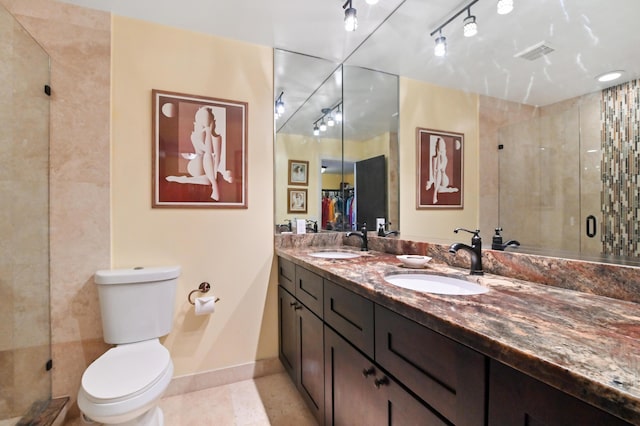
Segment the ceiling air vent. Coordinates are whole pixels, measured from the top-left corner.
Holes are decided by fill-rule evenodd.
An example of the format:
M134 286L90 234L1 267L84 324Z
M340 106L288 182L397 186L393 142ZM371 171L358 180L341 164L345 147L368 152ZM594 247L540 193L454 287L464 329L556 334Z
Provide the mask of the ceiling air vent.
M552 52L556 50L551 47L544 41L543 41L529 47L515 55L516 58L522 58L531 61L535 60Z

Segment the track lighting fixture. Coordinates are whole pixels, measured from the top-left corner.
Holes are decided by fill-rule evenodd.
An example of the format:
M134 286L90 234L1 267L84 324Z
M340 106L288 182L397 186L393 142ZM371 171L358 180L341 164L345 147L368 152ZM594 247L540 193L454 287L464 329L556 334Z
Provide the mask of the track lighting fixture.
M352 7L352 0L348 0L344 3L343 8L345 11L345 15L344 22L346 31L355 31L357 28L357 13L356 9Z
M466 11L467 15L463 21L463 33L465 37L474 37L478 32L478 27L476 17L471 12L471 7L479 0L472 0L429 34L432 37L437 34L435 41L434 55L441 57L447 55L447 45L446 38L442 34L443 29L462 14ZM513 0L498 0L498 14L505 14L511 12L513 8Z
M497 13L502 15L510 13L513 9L513 0L498 0L497 5Z
M441 30L439 33L439 37L437 37L435 41L434 54L435 56L442 57L446 56L446 37L442 36Z
M275 102L274 113L276 119L280 117L285 111L285 105L282 99L284 92L282 91L278 97Z
M336 122L339 123L342 121L342 104L340 101L338 104L330 108L321 108L322 116L316 120L313 124L313 133L316 137L322 132L326 132L327 127L331 127L335 126Z
M470 8L467 9L468 15L464 20L463 33L465 37L472 37L476 35L478 30L477 29L476 17L472 15L471 14Z

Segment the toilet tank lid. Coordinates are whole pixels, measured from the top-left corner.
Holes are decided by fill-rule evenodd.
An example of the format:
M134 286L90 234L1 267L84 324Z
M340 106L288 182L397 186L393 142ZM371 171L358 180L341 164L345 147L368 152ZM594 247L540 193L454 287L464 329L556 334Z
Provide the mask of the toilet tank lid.
M95 273L95 282L102 285L109 284L137 283L156 281L170 280L179 277L181 269L180 266L168 266L164 267L140 267L121 269L100 270Z

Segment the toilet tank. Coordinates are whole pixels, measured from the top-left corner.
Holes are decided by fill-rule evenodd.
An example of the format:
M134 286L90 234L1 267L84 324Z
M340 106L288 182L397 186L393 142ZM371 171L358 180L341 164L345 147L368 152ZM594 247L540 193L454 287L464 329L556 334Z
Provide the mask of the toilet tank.
M95 275L99 298L103 328L104 342L114 344L132 343L161 337L169 333L172 327L177 279L180 273L180 266L171 266L167 267L139 267L127 269L99 270Z

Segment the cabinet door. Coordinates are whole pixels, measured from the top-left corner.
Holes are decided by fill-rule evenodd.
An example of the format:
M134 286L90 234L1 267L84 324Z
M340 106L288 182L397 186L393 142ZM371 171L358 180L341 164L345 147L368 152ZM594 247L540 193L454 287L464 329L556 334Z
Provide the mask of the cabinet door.
M385 408L376 401L377 396L374 381L379 371L375 365L329 328L325 326L325 391L326 397L325 406L326 410L325 425L347 426L358 425L376 426L384 424Z
M631 426L626 422L563 392L528 376L497 361L492 360L490 364L489 395L489 425L501 426L506 425L525 426Z
M375 360L398 380L453 424L468 426L484 426L485 418L485 401L486 361L484 356L411 320L380 306L375 305Z
M417 426L443 426L448 425L416 398L383 372L379 367L328 327L325 327L325 378L326 410L325 425L361 425L374 426L378 425Z
M285 369L295 383L299 382L298 381L299 360L298 349L297 316L296 307L301 306L299 302L280 285L278 291L279 339L279 357Z
M299 379L297 386L310 409L314 414L319 424L323 424L324 416L324 330L323 322L303 305L302 308L297 310L298 314L297 318L299 334L300 369L299 374Z

